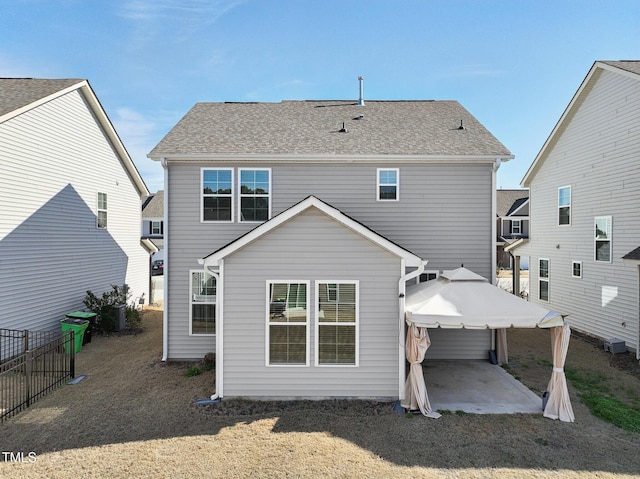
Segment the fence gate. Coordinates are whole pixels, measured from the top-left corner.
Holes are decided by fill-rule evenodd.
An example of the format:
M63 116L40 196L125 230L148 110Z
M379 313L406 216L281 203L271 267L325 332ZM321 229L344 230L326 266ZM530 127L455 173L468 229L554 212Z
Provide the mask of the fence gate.
M75 377L75 362L74 331L35 331L0 329L0 421L3 421L28 407L34 402L68 380Z

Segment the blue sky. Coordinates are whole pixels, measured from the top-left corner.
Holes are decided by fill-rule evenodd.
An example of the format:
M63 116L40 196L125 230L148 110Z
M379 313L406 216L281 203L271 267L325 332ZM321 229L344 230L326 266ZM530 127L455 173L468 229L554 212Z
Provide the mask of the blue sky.
M81 78L88 79L151 191L162 189L163 173L160 166L145 156L196 101L279 101L289 99L358 99L358 75L364 76L365 99L456 99L517 156L498 171L498 187L515 189L595 60L640 59L640 2L636 0L314 0L3 0L0 6L0 77Z

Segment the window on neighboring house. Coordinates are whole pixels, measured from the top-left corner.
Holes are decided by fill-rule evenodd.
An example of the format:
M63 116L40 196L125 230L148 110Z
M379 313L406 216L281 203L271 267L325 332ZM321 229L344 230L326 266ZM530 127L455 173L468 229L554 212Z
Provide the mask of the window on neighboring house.
M268 365L308 365L308 344L307 340L308 332L308 303L309 299L308 290L309 282L267 282L268 306L268 335L267 339L268 351Z
M419 280L418 282L420 283L436 279L439 277L439 272L434 270L431 271L427 270L419 276Z
M566 186L558 189L558 225L571 225L571 186Z
M572 261L572 277L577 278L582 278L582 262L580 261Z
M240 195L240 221L253 222L260 222L268 220L270 216L270 197L271 183L270 181L271 173L269 169L239 169Z
M612 257L611 252L612 224L612 217L610 216L595 217L595 261L600 262L611 262Z
M516 219L512 220L511 229L512 236L513 235L520 235L521 233L521 220L514 220Z
M232 203L233 203L232 191L233 179L233 173L232 169L202 169L201 177L202 195L201 205L202 211L201 217L203 221L220 221L228 222L232 221L233 215Z
M341 282L318 282L316 294L317 340L316 361L317 365L357 365L358 341L357 335L358 323L358 281L343 281Z
M377 171L377 199L380 201L397 201L399 198L399 169L383 169L379 168Z
M547 302L549 301L549 259L539 259L539 300Z
M151 221L151 234L154 235L161 235L162 233L162 222L160 221Z
M107 228L107 194L98 192L98 206L97 227L105 229Z
M190 322L191 334L197 335L204 334L211 335L216 333L216 277L204 270L191 270L190 275L191 288L190 286L191 296L190 301L191 305L190 312L191 317Z

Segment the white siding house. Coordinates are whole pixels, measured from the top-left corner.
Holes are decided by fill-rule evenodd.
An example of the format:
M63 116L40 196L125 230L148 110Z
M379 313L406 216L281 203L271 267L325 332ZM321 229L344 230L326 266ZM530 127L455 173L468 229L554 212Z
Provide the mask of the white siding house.
M567 314L572 328L603 339L616 338L625 341L627 348L635 351L640 359L639 260L637 249L640 245L640 61L597 61L592 67L524 177L521 185L530 188L530 209L531 229L528 241L523 241L511 248L513 253L530 259L530 299L543 303L551 309Z
M499 164L512 158L511 153L456 101L368 101L364 106L352 101L285 101L278 103L197 103L148 155L165 166L165 320L163 360L198 360L208 352L216 352L216 392L221 396L308 398L335 397L399 398L404 392L404 290L406 281L415 282L463 265L490 279L495 276L495 173ZM446 356L486 358L492 342L490 330L474 336L448 335L434 329L433 342L448 341L448 347L433 351Z
M149 192L87 81L78 79L51 80L41 79L0 79L0 328L48 330L60 328L59 323L68 312L84 309L83 300L88 289L98 294L111 289L111 285L129 284L133 297L148 296L148 268L149 254L140 241L140 202Z

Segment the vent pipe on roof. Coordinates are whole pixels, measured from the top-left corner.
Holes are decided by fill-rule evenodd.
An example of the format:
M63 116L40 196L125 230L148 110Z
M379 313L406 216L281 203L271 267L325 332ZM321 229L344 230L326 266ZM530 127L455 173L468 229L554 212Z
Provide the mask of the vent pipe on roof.
M358 77L359 83L359 96L358 105L363 106L364 106L363 87L363 82L364 78L361 76Z

